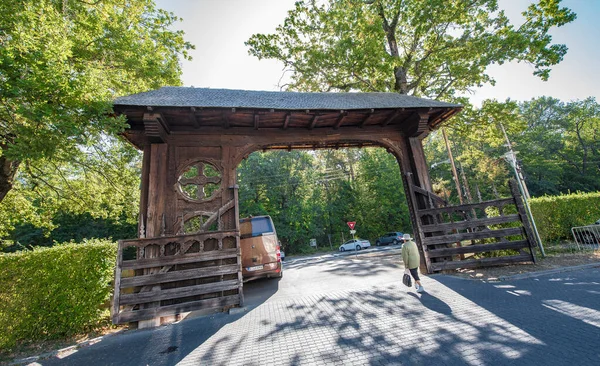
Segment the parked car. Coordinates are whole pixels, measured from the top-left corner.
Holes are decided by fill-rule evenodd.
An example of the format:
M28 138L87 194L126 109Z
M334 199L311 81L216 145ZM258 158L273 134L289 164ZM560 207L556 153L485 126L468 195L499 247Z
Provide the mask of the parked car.
M344 252L344 251L355 250L359 250L367 248L371 246L371 244L368 240L358 239L351 239L342 244L339 248L339 251Z
M389 232L376 239L376 246L385 245L390 245L388 244L397 245L398 243L402 243L404 242L403 237L403 233L401 232Z
M256 216L254 217L244 218L240 219L240 242L242 261L242 275L245 281L257 278L266 277L276 277L280 278L283 276L282 253L280 243L277 237L276 231L270 216Z

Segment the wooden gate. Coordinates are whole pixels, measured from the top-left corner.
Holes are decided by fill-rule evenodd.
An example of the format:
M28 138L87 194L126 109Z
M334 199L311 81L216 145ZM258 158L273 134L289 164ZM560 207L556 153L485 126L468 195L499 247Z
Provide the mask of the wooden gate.
M446 201L432 193L411 184L409 188L416 215L418 241L421 243L428 273L438 272L442 270L535 261L533 235L521 196L515 182L510 180L512 197L504 199L452 206L448 205Z
M119 241L112 312L112 319L115 324L160 318L198 309L219 308L239 305L243 305L243 298L241 270L241 255L239 241L239 231L216 231L206 233Z

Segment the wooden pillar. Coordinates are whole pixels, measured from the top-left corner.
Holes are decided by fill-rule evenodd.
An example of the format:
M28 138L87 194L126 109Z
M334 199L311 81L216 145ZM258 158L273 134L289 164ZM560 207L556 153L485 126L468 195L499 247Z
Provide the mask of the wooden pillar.
M147 220L148 210L148 199L149 181L151 154L151 145L145 145L143 152L142 168L141 177L141 183L140 202L138 224L138 237L142 238L146 237Z
M403 183L409 210L410 217L414 233L413 234L420 253L421 260L421 264L420 268L422 273L429 273L427 254L424 250L423 241L424 236L420 226L422 226L420 220L417 216L417 211L419 204L413 191L410 185L416 185L418 177L415 179L416 174L413 171L416 165L412 158L413 152L409 138L402 137L397 141L395 141L392 150L400 166L401 176ZM428 172L426 176L421 175L421 179L428 178ZM425 161L424 155L422 161ZM422 144L421 149L422 152Z
M165 186L167 174L167 144L162 143L158 144L152 144L150 148L150 155L148 187L148 202L146 226L146 237L151 238L160 236L164 220ZM161 323L160 318L138 321L138 329L157 326ZM145 249L144 254L144 258L155 258L160 256L160 249L155 247ZM160 269L160 267L145 269L143 274L150 274L157 273ZM145 309L158 306L159 302L149 303L144 305ZM160 286L155 286L151 291L160 290Z
M431 192L432 191L432 187L429 174L429 167L427 164L421 138L417 137L408 138L410 146L410 153L411 164L413 167L416 180L418 186Z
M219 230L239 230L239 216L236 215L238 204L236 195L237 191L232 187L236 186L236 167L234 162L235 158L236 150L234 147L222 146L222 161L223 173L222 182L223 190L221 206L224 206L233 199L235 202L235 208L224 213L221 219L222 221L222 227L219 227Z
M168 145L164 143L151 144L151 154L148 185L148 200L146 237L150 238L157 237L162 235L161 229L163 224L163 216L165 212L165 193L167 174L167 149Z

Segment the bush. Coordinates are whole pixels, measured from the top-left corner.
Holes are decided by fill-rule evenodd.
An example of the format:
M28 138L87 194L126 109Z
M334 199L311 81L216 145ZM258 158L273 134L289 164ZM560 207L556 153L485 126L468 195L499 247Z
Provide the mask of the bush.
M591 193L582 193L554 196L545 196L531 199L529 203L542 241L555 241L572 238L571 228L577 226L583 226L593 224L596 220L600 219L600 192L595 192Z
M0 255L0 349L8 351L18 343L63 338L89 330L100 323L102 316L102 305L109 299L111 292L110 283L113 277L117 247L115 243L105 240L90 240L79 244L71 243L61 244L51 248L39 248L34 250Z

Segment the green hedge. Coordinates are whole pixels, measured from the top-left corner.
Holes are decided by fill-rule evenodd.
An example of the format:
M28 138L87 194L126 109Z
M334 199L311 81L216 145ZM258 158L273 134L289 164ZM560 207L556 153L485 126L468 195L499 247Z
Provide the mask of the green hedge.
M106 311L100 308L109 299L111 292L110 281L112 281L116 255L116 244L107 240L89 240L79 244L71 243L59 245L53 247L0 255L0 349L9 350L20 342L24 342L63 338L86 331L98 325Z
M600 219L600 192L595 192L591 193L579 193L555 196L545 196L536 198L532 198L529 202L540 236L543 242L550 241L556 241L566 239L572 239L571 228L577 226L583 226L593 224L596 220Z

